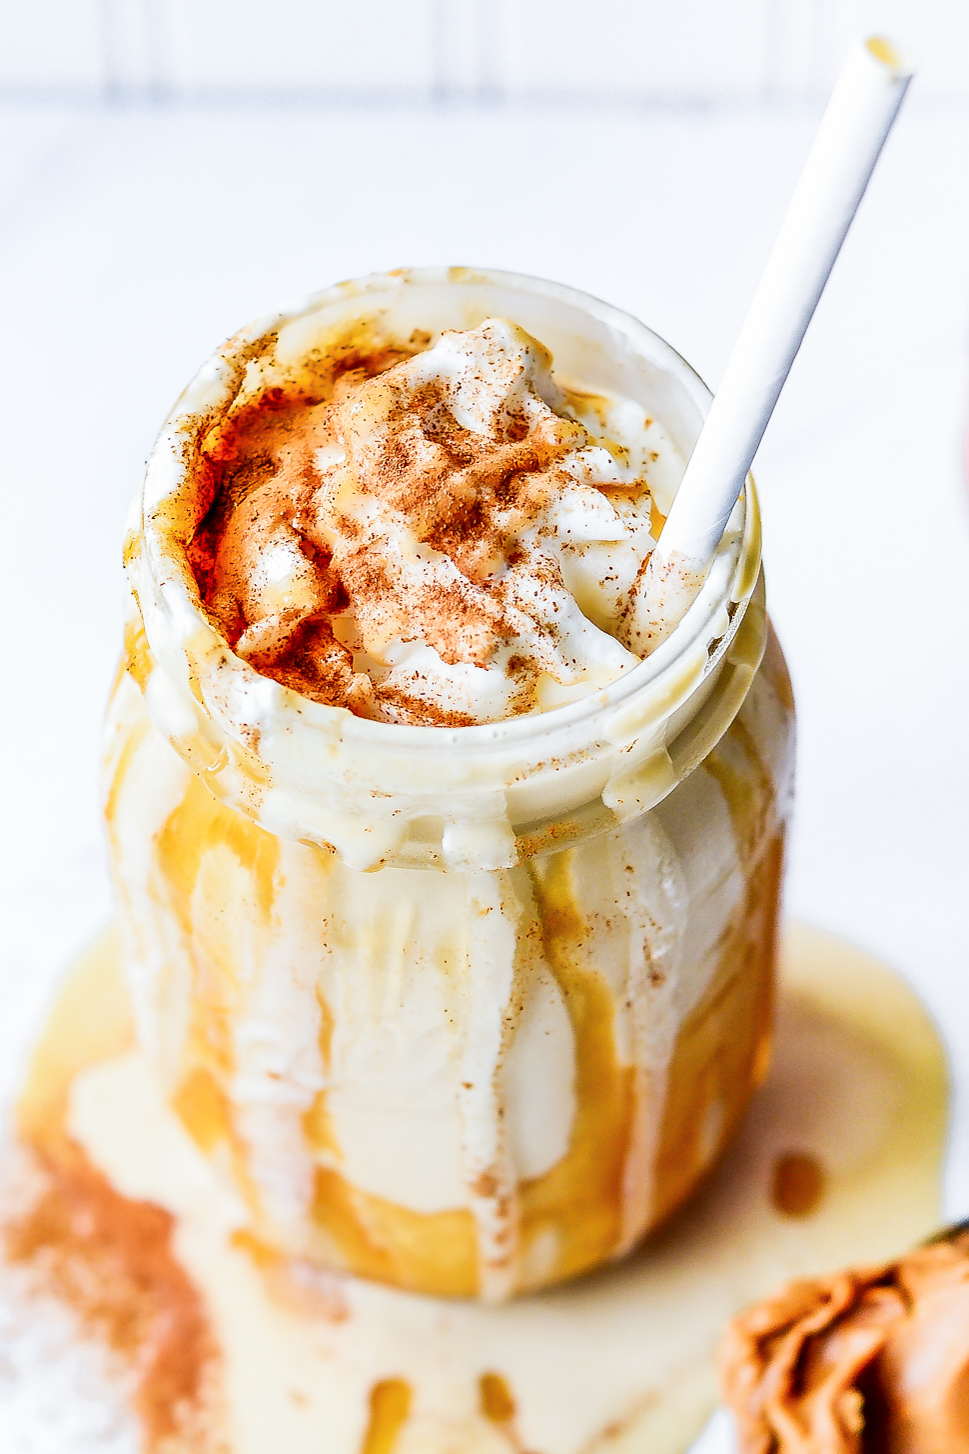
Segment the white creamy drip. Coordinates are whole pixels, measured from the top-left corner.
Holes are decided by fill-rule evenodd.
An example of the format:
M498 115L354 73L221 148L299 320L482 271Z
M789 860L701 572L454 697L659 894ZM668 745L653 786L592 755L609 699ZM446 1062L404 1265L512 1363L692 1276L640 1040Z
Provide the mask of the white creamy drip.
M477 1229L481 1295L490 1300L500 1300L514 1289L518 1256L518 1175L509 1155L505 1123L507 1089L502 1085L500 1073L510 1031L509 1014L519 947L517 924L525 911L508 872L481 873L468 876L468 965L463 989L466 1008L460 1060L461 1079L458 1094L462 1123L462 1158L469 1203Z
M321 1009L317 990L320 947L312 917L302 907L314 887L312 868L297 846L281 842L271 920L261 925L242 906L247 892L253 892L245 867L237 862L241 901L226 907L225 917L239 927L230 962L240 970L239 1009L231 1029L236 1068L229 1087L235 1127L248 1148L250 1173L260 1190L264 1211L288 1245L302 1248L313 1196L315 1162L306 1142L303 1122L326 1078L320 1052ZM196 922L202 923L208 917L200 904ZM291 926L288 933L279 933L281 923ZM200 874L200 892L204 894L204 877Z
M675 1001L683 968L680 938L690 905L682 864L656 814L646 816L634 840L640 852L632 852L627 835L613 834L607 841L607 860L614 895L627 921L628 961L626 997L630 1058L633 1068L633 1118L624 1174L622 1224L617 1254L625 1253L640 1239L652 1218L656 1158L666 1101L667 1071L681 1021ZM647 860L651 872L642 871Z
M148 1053L166 1090L172 1089L179 1068L189 1019L192 990L191 956L178 916L170 909L167 888L157 872L157 839L175 806L181 801L192 779L191 770L148 721L144 700L133 678L125 673L110 704L105 727L104 781L109 794L115 775L123 772L126 756L135 753L138 784L138 811L118 811L109 827L115 859L125 864L125 873L115 876L115 891L119 899L119 925L132 1004L140 1042ZM149 907L145 900L145 889L150 883L153 897Z

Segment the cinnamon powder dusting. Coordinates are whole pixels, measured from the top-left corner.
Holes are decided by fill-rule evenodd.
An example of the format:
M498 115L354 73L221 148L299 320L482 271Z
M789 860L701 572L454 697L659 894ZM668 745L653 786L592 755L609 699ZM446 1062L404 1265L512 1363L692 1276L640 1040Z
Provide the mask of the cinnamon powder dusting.
M224 1454L224 1445L217 1433L218 1352L199 1295L172 1251L173 1218L159 1206L122 1198L79 1152L65 1163L38 1154L39 1190L27 1208L2 1228L4 1252L9 1263L29 1269L36 1292L56 1296L73 1310L84 1334L105 1344L133 1379L132 1403L142 1426L145 1454Z
M651 547L652 500L645 479L619 463L629 450L611 452L566 412L565 396L549 375L550 357L534 339L500 320L445 337L434 348L375 346L341 356L312 378L267 388L234 406L199 439L195 471L201 514L185 547L204 607L233 650L259 671L307 697L377 720L450 727L543 709L542 682L550 680L583 696L639 659L620 642L627 593ZM589 564L583 553L596 544L614 547L606 564ZM616 572L619 541L629 558Z

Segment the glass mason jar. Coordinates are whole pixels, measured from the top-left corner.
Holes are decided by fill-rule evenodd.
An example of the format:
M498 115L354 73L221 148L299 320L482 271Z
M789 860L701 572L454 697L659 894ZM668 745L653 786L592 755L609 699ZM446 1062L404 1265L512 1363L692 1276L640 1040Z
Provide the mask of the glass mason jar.
M597 300L556 285L503 273L437 269L375 276L340 286L234 336L201 371L175 407L155 446L125 544L131 594L124 657L107 718L106 813L126 966L141 1043L186 1131L245 1199L254 1236L274 1249L424 1293L501 1297L567 1278L625 1253L683 1201L729 1140L767 1066L785 823L791 795L793 704L785 664L765 618L757 497L748 479L705 584L678 626L644 662L588 697L540 714L454 729L373 722L299 696L236 657L203 612L185 549L208 503L197 464L203 438L230 406L273 384L293 384L314 359L359 338L404 339L501 315L519 323L551 349L557 375L590 391L611 390L654 412L686 457L711 397L687 363L642 324Z

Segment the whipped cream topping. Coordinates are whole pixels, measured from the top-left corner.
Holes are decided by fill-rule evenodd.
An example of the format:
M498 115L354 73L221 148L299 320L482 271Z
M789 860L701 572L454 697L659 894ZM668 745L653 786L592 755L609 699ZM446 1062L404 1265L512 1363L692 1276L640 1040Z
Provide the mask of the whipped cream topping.
M684 462L660 425L630 401L566 389L552 376L550 353L521 327L491 318L473 330L444 332L435 344L408 357L389 351L353 358L318 397L273 387L249 399L208 433L201 466L210 473L211 504L189 552L205 605L238 655L303 695L384 721L457 726L546 710L604 687L641 660L640 583L662 520L653 496L666 500Z

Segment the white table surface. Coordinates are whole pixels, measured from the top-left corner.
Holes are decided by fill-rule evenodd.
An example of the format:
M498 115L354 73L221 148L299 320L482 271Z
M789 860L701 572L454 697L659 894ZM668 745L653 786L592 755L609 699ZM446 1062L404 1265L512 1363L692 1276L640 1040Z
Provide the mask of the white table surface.
M55 970L110 911L98 823L97 762L101 713L121 641L120 544L124 514L159 423L195 368L237 325L326 283L374 269L417 263L474 262L555 277L630 309L670 340L715 387L813 130L813 112L762 108L671 113L516 111L80 110L26 107L0 109L0 288L3 294L0 588L5 629L0 696L0 1091L16 1078L17 1050L40 1013ZM786 896L789 912L845 935L894 964L919 990L942 1028L953 1062L956 1096L946 1202L951 1216L969 1213L969 650L969 497L960 454L969 405L969 108L934 108L914 97L892 138L758 459L770 604L793 674L800 719L798 795ZM708 1454L730 1447L725 1423L703 1441Z

